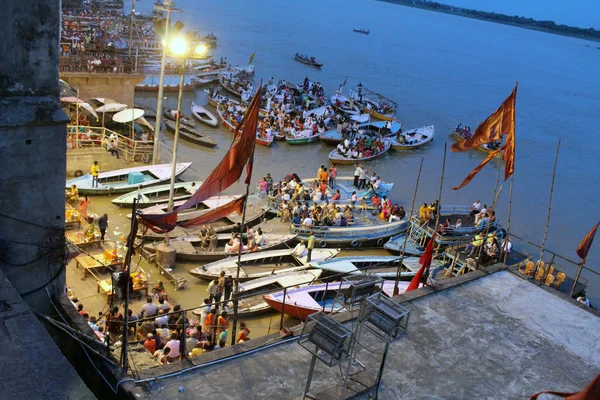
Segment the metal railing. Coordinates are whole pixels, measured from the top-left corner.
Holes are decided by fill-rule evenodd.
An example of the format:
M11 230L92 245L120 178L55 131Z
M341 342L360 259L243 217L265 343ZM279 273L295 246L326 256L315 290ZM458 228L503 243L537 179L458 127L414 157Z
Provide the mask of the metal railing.
M119 153L127 162L142 162L149 163L152 161L153 145L153 141L135 140L103 127L67 125L67 149L70 150L80 148L102 147L106 149L108 141L110 137L116 135L117 139L117 146Z
M144 73L142 65L137 65L135 59L121 56L106 57L89 55L91 56L60 56L60 72L74 72L97 73Z

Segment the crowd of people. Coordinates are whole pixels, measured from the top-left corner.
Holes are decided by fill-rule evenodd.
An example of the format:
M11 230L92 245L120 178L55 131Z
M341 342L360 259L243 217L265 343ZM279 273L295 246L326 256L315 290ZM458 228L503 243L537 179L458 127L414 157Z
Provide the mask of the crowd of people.
M339 144L337 145L337 152L347 158L354 159L361 159L371 157L380 153L386 149L386 142L381 138L362 136L351 138L351 140L348 138Z

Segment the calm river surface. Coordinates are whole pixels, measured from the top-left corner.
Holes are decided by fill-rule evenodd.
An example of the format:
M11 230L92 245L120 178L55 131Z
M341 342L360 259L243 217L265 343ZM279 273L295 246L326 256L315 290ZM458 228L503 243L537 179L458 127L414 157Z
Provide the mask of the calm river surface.
M375 1L342 0L285 2L270 0L251 2L240 0L217 2L182 0L175 4L187 11L174 17L185 22L187 28L216 33L218 46L213 52L215 59L225 55L230 63L245 65L251 53L255 52L256 82L273 77L299 83L307 76L322 83L328 92L334 91L348 76L347 89L360 83L399 102L398 117L403 120L405 129L434 124L437 135L432 145L418 152L405 154L393 153L369 165L386 181L395 182L392 199L409 208L421 156L425 161L416 204L437 199L445 143L452 144L451 129L459 122L475 127L501 104L519 80L517 104L517 145L511 232L536 243L541 243L545 227L553 165L558 139L562 138L547 245L549 249L576 260L575 250L580 240L600 217L595 201L600 195L598 127L600 110L600 53L596 43ZM295 171L301 176L314 176L318 167L326 162L330 147L317 143L295 147L276 141L271 148L257 147L254 182L269 172L277 179ZM471 184L459 191L451 191L483 158L482 153L473 151L464 153L448 153L442 200L445 204L470 204L477 198L490 205L497 171L491 164L478 175ZM179 160L195 162L185 179L205 178L225 152L231 140L231 134L222 127L212 133L220 145L213 151L180 143ZM325 65L320 71L296 62L292 58L296 52L314 56ZM496 209L500 222L507 225L508 181ZM599 276L583 272L589 283L588 296L600 300ZM185 93L184 110L189 113L191 102L207 104L204 93ZM588 266L600 272L600 244L596 243L588 258ZM156 98L149 94L138 95L138 102L155 106ZM165 105L176 107L176 95L168 93ZM370 28L369 36L352 32L352 28ZM139 3L139 11L148 12L152 2ZM172 142L172 134L162 136L169 146Z

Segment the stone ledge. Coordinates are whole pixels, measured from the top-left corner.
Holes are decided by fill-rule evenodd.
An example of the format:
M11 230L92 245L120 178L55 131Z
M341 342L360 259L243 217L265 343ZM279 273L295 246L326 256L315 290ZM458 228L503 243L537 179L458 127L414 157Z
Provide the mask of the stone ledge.
M32 96L21 96L17 97L0 97L0 128L5 127L38 126L45 126L54 125L58 126L67 124L70 120L60 106L59 100L53 97L45 96L36 97ZM66 133L66 125L65 127L65 135Z

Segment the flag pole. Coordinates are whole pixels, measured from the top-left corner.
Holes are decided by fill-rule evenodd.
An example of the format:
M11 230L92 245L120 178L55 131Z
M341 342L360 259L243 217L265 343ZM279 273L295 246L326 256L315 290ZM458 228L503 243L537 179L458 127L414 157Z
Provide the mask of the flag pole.
M508 245L510 238L511 221L512 201L513 189L514 173L511 178L509 194L508 216L507 217L508 222L507 223L507 230L505 244L503 251L504 250L504 263L505 265L507 261L508 251Z
M405 234L404 241L398 264L395 281L393 293L394 296L398 295L398 288L400 276L404 258L405 251L407 244L410 229L408 229ZM424 158L422 156L414 190L413 197L411 207L409 214L408 220L409 228L411 223L419 184Z
M239 280L241 265L241 257L243 245L243 238L245 221L246 213L247 201L249 193L249 189L250 183L246 184L246 191L244 201L241 224L240 240L240 244L238 250L237 261L237 265L236 276L234 284L233 303L234 308L232 332L231 345L235 345L236 332L237 328L239 296Z
M556 155L554 165L552 178L550 192L547 217L544 235L540 251L539 261L541 261L543 254L545 250L545 247L551 214L551 209L553 194L555 179L558 160L559 156L559 152L561 141L561 139L559 138L556 151ZM537 262L535 268L533 272L534 277L536 273L538 268L538 264Z
M573 297L576 287L582 271L585 265L585 260L582 260L580 264L579 265L578 271L575 278L573 285L570 292L569 297Z
M437 202L438 208L436 214L436 218L434 227L434 231L436 231L438 227L440 218L441 210L441 202L443 187L447 154L447 142L445 142L444 147L444 152L442 168L439 191ZM435 256L437 257L439 250L439 246L436 246L436 252ZM428 267L427 273L429 273L429 269Z

